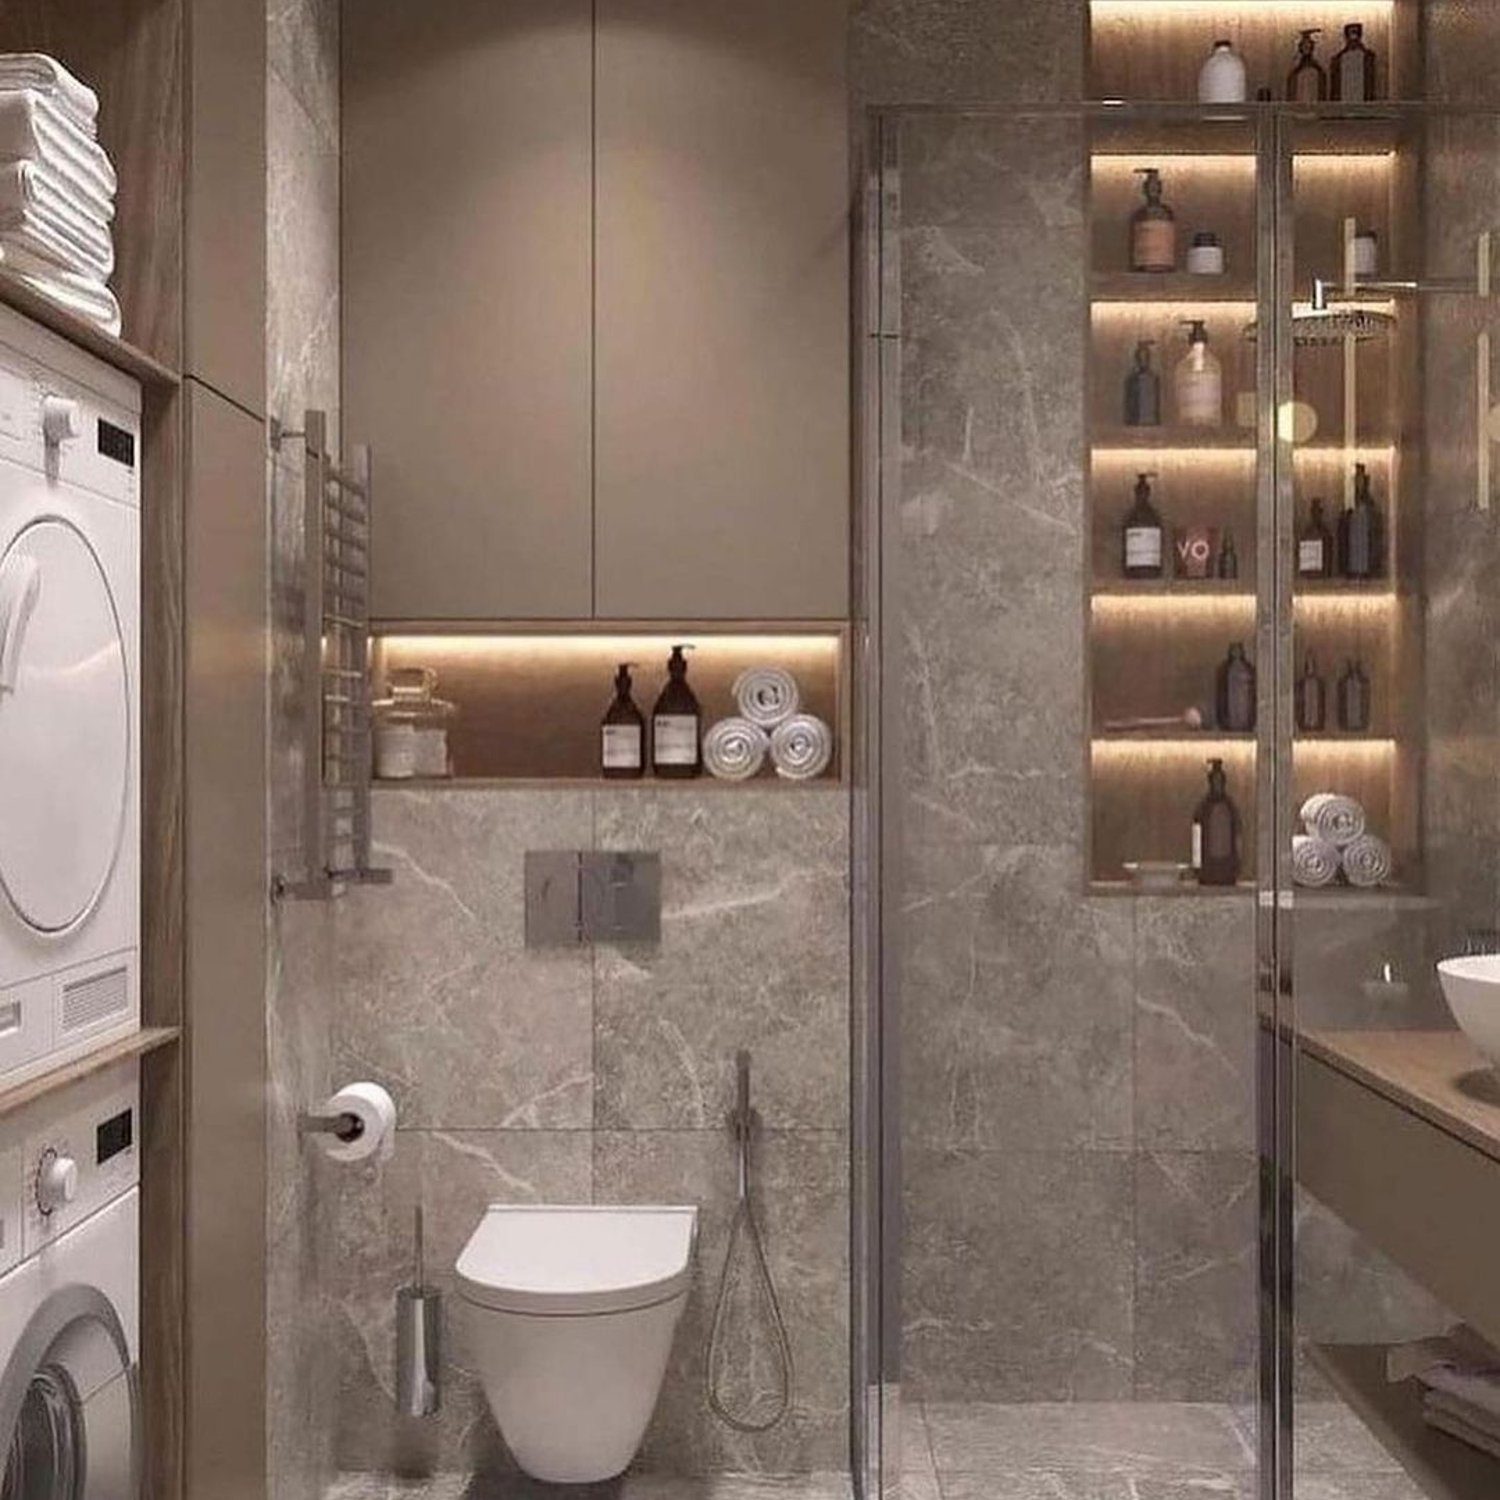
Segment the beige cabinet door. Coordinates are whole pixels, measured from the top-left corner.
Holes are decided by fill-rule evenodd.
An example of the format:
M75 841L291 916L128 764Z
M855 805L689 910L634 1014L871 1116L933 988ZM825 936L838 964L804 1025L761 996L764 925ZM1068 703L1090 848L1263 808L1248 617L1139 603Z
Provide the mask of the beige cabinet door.
M847 613L849 447L848 159L844 0L599 0L597 48L595 611L605 618L837 618Z
M591 0L442 0L360 0L343 11L343 302L344 436L374 448L373 608L382 619L584 618L591 613Z

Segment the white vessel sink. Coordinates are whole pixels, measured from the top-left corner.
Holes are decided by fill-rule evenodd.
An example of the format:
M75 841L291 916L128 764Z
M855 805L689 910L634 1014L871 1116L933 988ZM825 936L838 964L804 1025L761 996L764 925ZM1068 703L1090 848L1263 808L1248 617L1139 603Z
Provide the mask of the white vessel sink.
M1443 991L1450 1009L1464 1035L1500 1070L1500 954L1488 954L1444 960L1437 965Z

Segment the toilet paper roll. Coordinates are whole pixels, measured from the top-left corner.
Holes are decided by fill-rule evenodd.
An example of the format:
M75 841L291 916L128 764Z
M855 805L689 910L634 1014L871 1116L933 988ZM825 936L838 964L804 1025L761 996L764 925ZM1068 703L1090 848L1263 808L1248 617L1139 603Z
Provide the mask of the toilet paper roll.
M361 1121L362 1131L354 1140L345 1141L332 1134L320 1134L317 1138L329 1159L344 1163L354 1163L371 1159L387 1160L393 1155L395 1147L396 1107L389 1093L379 1083L360 1081L345 1086L327 1099L319 1112L328 1115L349 1114Z

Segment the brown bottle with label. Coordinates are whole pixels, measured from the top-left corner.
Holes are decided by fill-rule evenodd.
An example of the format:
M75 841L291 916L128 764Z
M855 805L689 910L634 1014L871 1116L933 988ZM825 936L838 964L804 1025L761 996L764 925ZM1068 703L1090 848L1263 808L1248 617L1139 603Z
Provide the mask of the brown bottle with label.
M1192 828L1192 864L1199 884L1207 886L1234 886L1238 881L1241 870L1241 824L1238 810L1228 794L1223 760L1215 758L1209 761L1208 791L1195 811Z
M1297 577L1307 580L1326 580L1334 575L1334 538L1324 519L1324 502L1318 497L1311 500L1308 520L1299 532L1297 539Z
M1344 26L1344 46L1332 58L1330 68L1330 98L1338 102L1369 102L1378 98L1376 53L1363 42L1364 29L1362 23L1350 23Z
M630 663L621 663L615 677L615 696L602 722L602 775L608 779L640 779L645 773L645 719L633 701Z
M652 766L655 776L672 779L687 779L699 776L702 771L701 740L701 711L697 698L686 682L687 666L686 652L692 647L674 644L668 663L668 680L654 706L652 724Z
M1174 213L1162 202L1163 186L1160 171L1156 168L1142 168L1137 171L1142 178L1142 190L1145 201L1132 215L1130 229L1130 267L1133 272L1167 273L1175 271L1177 262L1177 227Z

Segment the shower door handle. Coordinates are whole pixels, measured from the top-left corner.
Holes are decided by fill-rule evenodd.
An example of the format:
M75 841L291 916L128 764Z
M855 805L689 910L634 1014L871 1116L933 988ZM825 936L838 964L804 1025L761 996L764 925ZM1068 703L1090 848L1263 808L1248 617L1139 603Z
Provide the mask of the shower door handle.
M1491 415L1492 407L1492 336L1482 310L1481 327L1476 339L1476 397L1477 411L1476 464L1477 508L1482 512L1490 511L1492 492ZM1493 259L1493 233L1487 230L1480 234L1477 243L1477 293L1482 302L1489 300L1492 293Z

